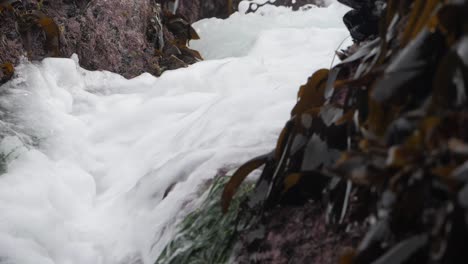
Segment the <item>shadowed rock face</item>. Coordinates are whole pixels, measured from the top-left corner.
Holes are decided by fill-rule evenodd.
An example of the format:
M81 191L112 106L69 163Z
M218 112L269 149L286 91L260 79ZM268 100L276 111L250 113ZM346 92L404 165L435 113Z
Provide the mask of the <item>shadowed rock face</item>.
M382 11L382 7L386 1L384 0L337 0L342 3L354 9L350 11L344 16L343 20L345 24L349 30L352 37L355 42L360 42L365 40L371 37L375 37L378 32L378 21L380 14Z
M213 17L224 18L228 17L230 14L237 10L239 3L243 0L179 0L178 12L179 12L185 16L193 22L200 19L205 18ZM295 10L297 10L301 7L308 4L312 4L324 7L326 0L275 0L274 3L266 3L278 6L286 6L291 7ZM170 1L172 0L157 0L161 3Z
M179 0L177 8L177 13L179 13L186 17L192 23L200 19L212 17L226 18L236 9L238 4L242 0ZM176 0L155 0L163 6Z
M322 7L326 6L327 0L271 0L267 2L264 2L266 3L260 5L256 4L252 2L249 9L248 8L247 13L251 12L255 12L258 7L259 6L269 5L282 6L291 7L293 11L294 10L298 10L302 7L308 5L313 5L317 6ZM234 6L237 11L238 4L243 0L233 0L236 2ZM274 1L273 3L271 2Z
M350 231L340 230L335 230L326 226L324 220L325 216L320 204L313 202L309 202L300 207L288 206L281 206L270 211L264 221L252 228L258 232L263 233L264 238L260 239L252 239L255 235L251 233L245 233L241 235L238 251L235 258L237 263L243 264L252 263L271 263L278 264L301 263L318 263L325 264L337 263L337 260L345 248L354 246L360 238L362 234L362 230L356 227Z

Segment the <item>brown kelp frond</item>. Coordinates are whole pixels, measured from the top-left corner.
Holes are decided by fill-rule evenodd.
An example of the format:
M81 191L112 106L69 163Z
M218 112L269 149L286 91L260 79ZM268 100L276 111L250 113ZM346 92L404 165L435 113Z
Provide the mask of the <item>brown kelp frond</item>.
M201 61L203 58L199 52L197 50L191 49L185 45L177 45L177 48L180 50L181 54L191 56Z
M200 39L200 37L196 31L191 25L188 18L187 18L181 14L174 13L165 6L163 6L161 10L158 4L153 12L155 16L150 19L149 28L147 34L150 41L154 43L155 52L155 56L159 62L160 66L156 74L159 75L166 70L186 67L190 64L203 60L202 55L196 50L189 48L189 41Z
M5 0L0 2L0 11L8 10L10 12L14 15L16 22L17 29L21 35L23 40L23 44L28 52L28 56L31 56L31 52L32 38L31 34L38 29L44 33L45 39L44 47L47 54L47 56L52 56L56 57L60 56L60 30L58 26L52 18L41 11L35 9L31 9L31 6L25 4L21 1L15 0Z
M40 11L32 11L29 13L24 15L24 19L30 19L35 22L36 25L41 28L45 35L45 47L47 52L49 56L58 57L60 56L60 32L59 28L52 18Z
M308 80L307 83L301 86L298 93L298 102L291 112L291 116L301 115L308 109L315 107L319 107L324 104L325 99L324 95L326 84L328 77L329 70L325 69L322 69L313 74Z
M0 64L0 69L2 74L0 77L0 84L2 84L8 81L13 77L14 73L14 67L12 63L7 62L7 63Z
M250 173L256 169L257 169L266 163L268 159L268 155L264 155L255 158L249 161L240 167L233 175L225 186L222 195L222 207L224 214L228 211L230 203L237 190L241 184Z
M7 10L11 12L15 11L14 10L13 5L11 5L15 2L17 2L17 0L1 0L0 3L0 13L5 12L3 11Z
M172 14L171 12L165 11L163 13L163 23L167 28L174 36L177 43L183 45L187 45L188 42L193 39L200 39L199 35L193 28L190 24L188 19L182 15L178 14Z

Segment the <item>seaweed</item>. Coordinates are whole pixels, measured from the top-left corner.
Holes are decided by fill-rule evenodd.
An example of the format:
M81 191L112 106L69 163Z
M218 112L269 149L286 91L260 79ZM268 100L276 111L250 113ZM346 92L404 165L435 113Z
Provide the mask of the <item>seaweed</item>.
M0 84L2 84L10 80L13 76L15 71L14 68L13 64L9 62L7 62L3 64L0 64L0 69L2 73L2 75L0 79Z
M14 11L14 9L12 5L15 2L17 2L17 0L1 0L0 3L0 13L4 12L5 10L12 11L10 12Z
M200 38L197 32L190 24L188 19L184 16L167 9L167 5L163 5L161 11L161 6L157 5L153 9L154 16L149 21L149 26L147 32L147 36L150 41L154 43L154 54L159 62L159 65L157 74L161 74L164 70L186 67L190 64L203 60L203 58L199 52L189 47L189 41Z
M45 49L49 56L56 57L60 57L60 32L59 28L52 18L40 11L34 10L24 15L23 14L23 19L32 21L44 32L45 38Z
M263 156L257 157L251 160L240 167L232 176L229 181L224 188L223 194L222 195L223 213L227 212L232 199L235 193L241 184L248 175L253 171L266 163L269 156L265 155Z
M252 184L243 185L239 190L239 195L232 200L232 204L229 210L222 213L219 203L222 194L223 188L229 178L224 175L218 175L215 178L211 188L205 194L204 200L199 208L187 215L184 219L178 226L177 235L165 248L155 263L157 264L170 263L178 264L181 263L210 263L217 264L228 263L230 253L233 249L235 242L232 238L236 234L242 230L240 212L240 208L245 197L252 189Z
M32 40L31 34L39 29L44 35L45 42L44 47L47 56L60 57L60 30L54 19L40 10L42 6L42 0L37 5L33 6L18 0L4 0L0 2L0 12L6 10L14 15L17 29L22 36L23 44L24 45L29 57L31 58L32 54L31 50Z
M347 24L351 32L359 25L372 22L377 14L379 28L375 35L360 31L353 48L339 55L345 59L331 70L322 69L313 74L299 90L297 103L291 111L291 117L280 135L272 158L268 159L250 200L256 200L248 204L263 217L271 217L265 213L278 204L303 204L310 200L324 204L325 222L331 227L345 227L356 220L363 226L370 225L369 230L355 248L347 250L340 259L340 263L460 263L467 258L464 243L468 237L468 140L468 29L468 0L397 1L389 0L382 11L369 14L369 10L380 10L376 5L379 1L344 1L356 10L348 16L363 15L362 20Z

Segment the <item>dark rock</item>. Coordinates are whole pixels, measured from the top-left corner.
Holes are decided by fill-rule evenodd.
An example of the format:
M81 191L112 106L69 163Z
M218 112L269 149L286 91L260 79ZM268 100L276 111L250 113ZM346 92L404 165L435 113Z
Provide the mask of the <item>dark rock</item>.
M285 6L292 7L293 10L298 10L299 8L310 4L323 7L324 6L325 6L326 1L324 0L277 0L272 4L279 6Z
M378 31L378 20L380 15L382 11L382 7L386 0L338 0L339 2L344 4L354 9L350 11L344 16L343 20L349 31L352 37L355 42L361 42L370 38L377 35Z
M365 40L369 37L377 34L378 30L378 24L377 22L378 18L373 16L367 16L365 11L357 10L351 10L343 16L343 21L349 30L351 35L354 40L360 42Z
M251 3L249 7L246 12L248 13L253 12L254 12L261 6L268 5L283 6L290 7L295 11L307 5L313 5L321 7L324 7L326 4L326 0L277 0L272 3L271 4L272 1L265 2L264 4L259 5L255 3ZM238 3L241 2L240 0L236 2L236 8L237 10Z
M205 18L211 17L226 18L231 14L233 10L233 6L237 6L240 0L179 0L176 12L182 15L188 19L192 23L200 19ZM163 6L163 7L173 11L174 4L175 0L157 0L155 1Z
M236 263L273 263L277 264L298 263L319 263L323 264L332 263L337 263L338 258L343 252L343 248L352 247L357 245L364 231L364 226L351 226L346 230L337 231L331 228L326 225L324 211L319 203L310 202L301 207L287 206L283 206L270 210L266 215L264 221L253 227L248 231L241 234L240 242L236 258ZM254 233L257 237L253 237Z

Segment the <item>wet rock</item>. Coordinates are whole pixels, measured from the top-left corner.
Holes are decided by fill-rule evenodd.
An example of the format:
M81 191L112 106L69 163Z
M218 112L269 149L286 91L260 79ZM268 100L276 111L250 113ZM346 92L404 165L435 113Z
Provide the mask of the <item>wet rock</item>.
M254 12L261 6L268 5L283 6L290 7L295 11L306 6L311 5L315 6L322 7L326 6L327 2L326 0L278 0L274 1L268 1L263 4L257 4L253 2L250 3L250 5L247 10L246 13ZM240 1L236 1L235 9L237 10L238 5Z
M250 231L242 234L236 258L236 263L273 263L277 264L298 263L336 263L342 253L344 248L355 246L363 234L363 228L358 226L351 226L346 230L337 231L327 226L325 222L324 211L319 203L310 202L301 207L287 206L282 206L269 211L263 221L256 226L252 227L252 230L257 230L258 239L251 237L254 232Z
M20 57L27 55L23 49L23 45L19 34L16 29L14 16L10 13L4 12L0 17L1 24L0 25L0 63L10 62L17 63Z
M276 0L274 3L275 5L280 6L285 6L292 7L293 10L297 10L301 7L305 6L306 5L314 5L322 7L325 6L327 1L325 0Z
M384 6L385 0L338 0L338 1L354 9L350 11L342 18L349 31L352 37L355 42L361 42L369 38L377 35L378 31L378 20L380 15L382 11L382 6Z
M175 5L176 7L176 13L183 15L185 17L192 23L200 19L212 17L225 18L229 16L234 10L237 6L240 0L178 0L177 5L175 0L157 0L155 1L173 12Z
M238 9L239 3L243 0L179 0L177 8L177 12L188 18L189 21L194 22L200 19L213 17L222 18L226 18ZM273 3L267 2L264 4L270 4L278 6L283 6L292 7L293 10L298 10L299 8L309 4L320 6L325 6L327 0L277 0ZM164 6L164 5L173 6L170 2L174 2L174 0L157 0L157 2Z

